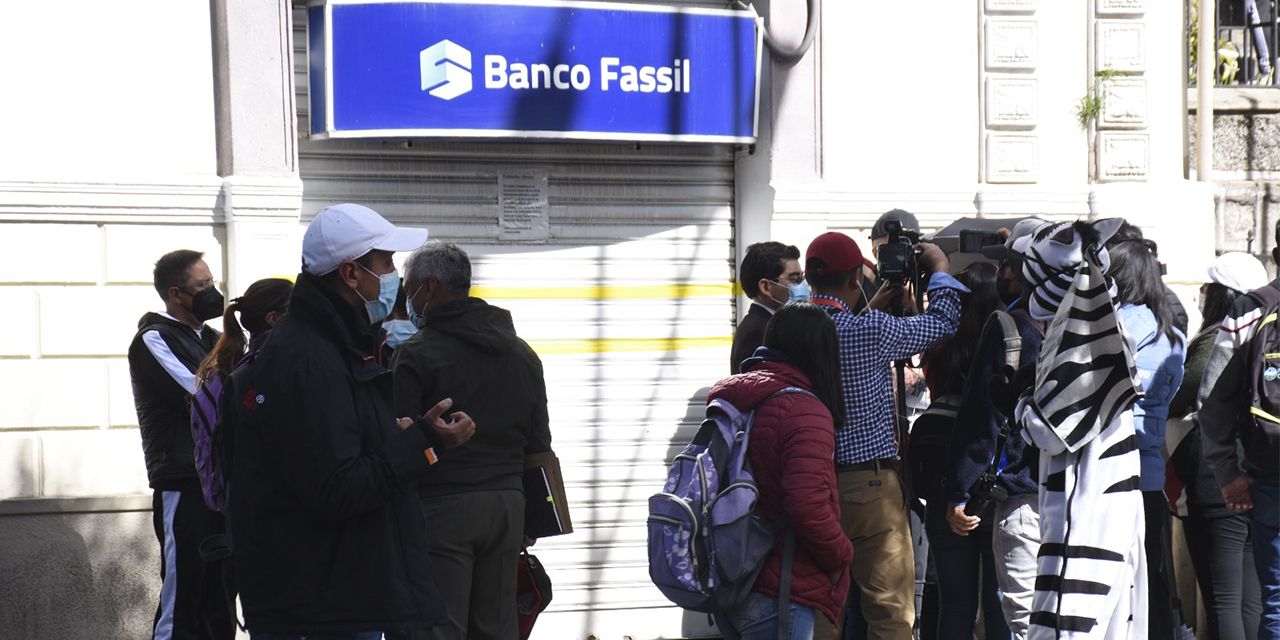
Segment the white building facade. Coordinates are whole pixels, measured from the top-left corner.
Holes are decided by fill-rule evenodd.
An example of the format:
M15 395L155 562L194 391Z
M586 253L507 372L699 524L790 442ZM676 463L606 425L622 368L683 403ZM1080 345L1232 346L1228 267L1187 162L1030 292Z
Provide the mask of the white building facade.
M229 298L257 279L297 273L302 229L324 206L350 201L368 205L398 224L427 227L433 237L457 242L473 256L476 294L512 311L518 331L540 353L546 368L554 444L564 469L576 532L535 546L556 587L534 638L680 638L683 616L649 582L646 563L646 501L661 486L667 463L697 429L708 387L727 374L730 336L742 303L733 286L736 265L748 244L772 238L801 246L823 231L842 230L862 241L878 214L895 207L913 211L927 232L966 216L1129 217L1159 242L1168 277L1189 308L1215 247L1213 191L1186 181L1182 7L1148 0L930 0L909 5L823 2L814 47L795 65L763 61L757 141L753 144L395 138L368 140L310 139L307 14L302 4L217 0L206 5L138 0L123 6L89 2L27 3L0 13L0 278L0 389L0 602L0 637L133 637L148 632L159 586L158 552L125 354L140 315L162 305L150 282L154 260L174 248L200 249ZM546 195L546 235L532 242L503 233L501 190L509 180L528 180ZM799 43L807 22L804 0L775 0L754 5L778 42ZM1081 98L1106 96L1083 130L1074 110ZM671 2L682 7L723 9L724 1Z

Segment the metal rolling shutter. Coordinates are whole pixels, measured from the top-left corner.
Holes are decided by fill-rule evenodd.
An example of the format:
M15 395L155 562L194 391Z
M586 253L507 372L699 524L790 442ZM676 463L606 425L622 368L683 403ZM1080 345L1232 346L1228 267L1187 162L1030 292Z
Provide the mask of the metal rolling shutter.
M518 331L543 357L555 448L562 461L576 533L542 541L533 549L547 566L554 585L554 601L539 619L534 639L679 637L682 612L665 600L648 579L645 523L648 496L660 489L670 459L697 429L709 386L726 375L732 322L734 150L726 146L461 142L301 140L298 148L304 189L303 224L329 204L350 201L369 205L397 224L429 227L432 237L457 242L471 254L476 294L512 311ZM507 169L536 169L549 174L551 238L541 245L498 242L498 175ZM307 131L305 13L296 9L294 41L300 131Z

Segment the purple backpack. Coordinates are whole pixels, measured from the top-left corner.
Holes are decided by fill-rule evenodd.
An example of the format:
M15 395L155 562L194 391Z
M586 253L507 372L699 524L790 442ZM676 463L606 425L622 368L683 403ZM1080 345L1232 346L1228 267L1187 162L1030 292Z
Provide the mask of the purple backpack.
M213 436L216 422L218 401L226 379L222 374L214 374L211 378L198 384L195 392L191 398L191 427L194 444L194 459L206 506L215 511L221 511L225 506L225 489L224 480L220 471L215 464L213 452Z
M210 379L199 384L191 399L190 407L195 466L200 482L205 503L212 510L221 512L225 510L227 498L227 488L223 470L223 464L219 457L214 436L217 428L219 400L228 377L216 373ZM241 357L233 368L233 373L252 361L258 353L254 350Z
M651 580L668 599L683 608L704 613L725 612L743 600L751 590L785 523L772 523L756 510L759 494L747 455L751 428L756 409L770 400L789 393L813 394L797 387L788 387L773 394L745 413L722 399L713 400L707 405L706 418L691 443L675 458L662 491L650 497L648 523L648 557ZM789 577L789 566L784 566L784 578Z

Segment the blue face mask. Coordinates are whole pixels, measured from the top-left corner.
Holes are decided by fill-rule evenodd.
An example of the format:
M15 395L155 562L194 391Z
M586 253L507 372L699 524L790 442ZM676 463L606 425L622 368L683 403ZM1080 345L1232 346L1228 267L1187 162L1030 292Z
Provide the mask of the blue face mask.
M801 282L786 285L789 291L789 301L807 302L811 294L810 287L806 280Z
M376 324L389 316L396 300L399 288L399 276L396 270L380 276L361 265L362 269L379 278L380 288L378 298L374 300L365 300L357 289L356 293L365 302L368 315L371 324Z
M425 280L414 292L407 297L406 303L409 320L415 328L420 329L425 325L425 317L416 312L413 301L417 294L425 284Z
M417 330L414 324L408 320L388 320L383 323L383 327L387 332L387 345L394 349L416 333Z
M802 281L798 283L786 283L774 281L769 281L779 286L785 286L788 290L788 298L787 302L808 302L811 293L808 281ZM780 304L785 304L785 303L774 298L774 301Z

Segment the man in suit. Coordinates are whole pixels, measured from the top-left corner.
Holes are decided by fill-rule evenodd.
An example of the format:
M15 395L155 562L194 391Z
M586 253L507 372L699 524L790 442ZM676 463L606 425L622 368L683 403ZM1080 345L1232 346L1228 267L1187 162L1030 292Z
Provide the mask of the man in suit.
M773 241L751 244L747 249L739 273L739 283L744 292L752 301L749 311L739 324L733 338L731 357L731 373L737 373L741 362L752 355L756 348L763 344L765 327L775 311L790 300L807 301L810 293L799 262L800 253L797 247Z

